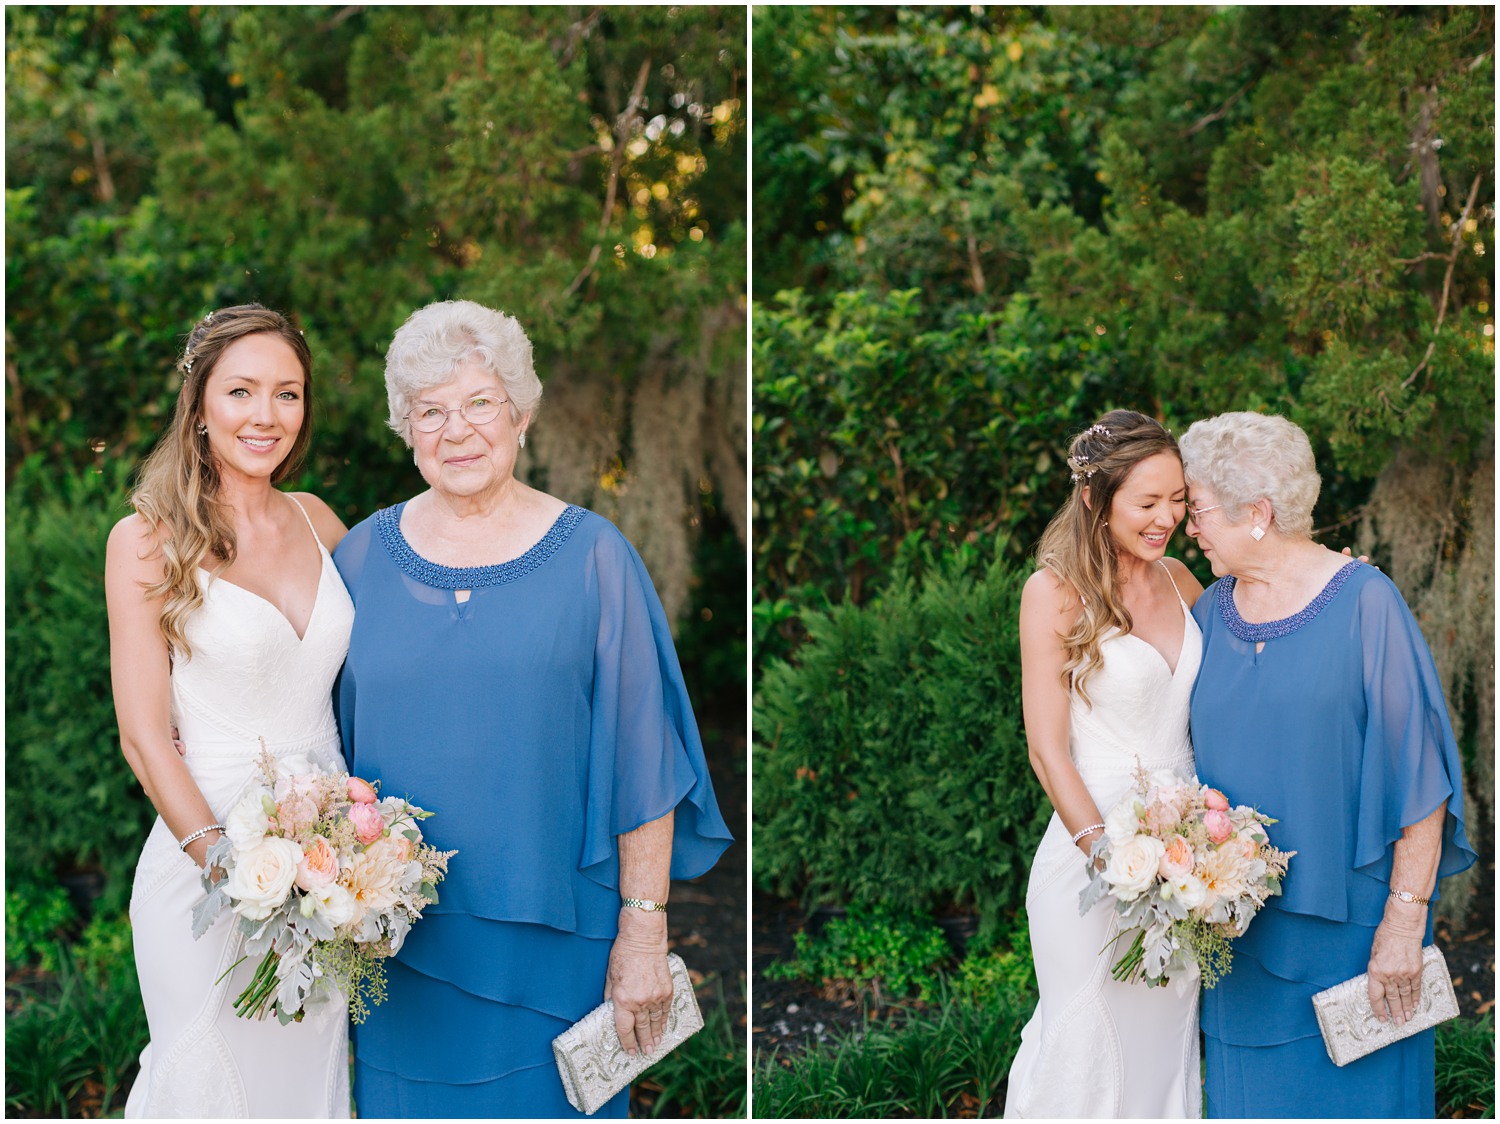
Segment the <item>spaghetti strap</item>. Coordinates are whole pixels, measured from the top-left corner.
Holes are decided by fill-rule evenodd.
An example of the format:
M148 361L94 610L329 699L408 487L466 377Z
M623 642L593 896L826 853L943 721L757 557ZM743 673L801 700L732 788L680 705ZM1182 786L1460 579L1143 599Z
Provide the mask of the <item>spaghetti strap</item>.
M312 522L310 517L301 503L294 496L289 493L283 493L295 504L303 515L313 535L314 539L322 553L328 553Z
M1168 575L1169 580L1173 586L1174 592L1185 609L1187 608L1185 600L1183 599L1169 568L1166 564L1165 559L1159 559L1158 563Z

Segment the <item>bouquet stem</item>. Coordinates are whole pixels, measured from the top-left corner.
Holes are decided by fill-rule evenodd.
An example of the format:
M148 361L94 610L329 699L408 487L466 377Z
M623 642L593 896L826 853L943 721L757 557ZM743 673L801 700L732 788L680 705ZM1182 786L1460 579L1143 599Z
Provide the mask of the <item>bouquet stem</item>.
M1140 978L1144 952L1145 931L1136 927L1132 943L1124 954L1116 961L1111 970L1112 978L1119 982L1131 983ZM1157 982L1165 984L1164 978Z
M258 966L249 984L234 1002L233 1006L238 1016L264 1019L269 1012L267 1005L274 995L278 986L277 967L280 962L280 956L274 950L267 953Z

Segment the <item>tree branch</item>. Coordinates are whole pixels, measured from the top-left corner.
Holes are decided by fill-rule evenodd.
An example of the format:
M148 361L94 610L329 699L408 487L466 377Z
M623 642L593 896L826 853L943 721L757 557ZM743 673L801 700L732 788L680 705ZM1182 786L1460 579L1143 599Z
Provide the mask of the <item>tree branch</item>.
M1451 289L1452 278L1462 243L1464 227L1473 208L1482 178L1481 172L1475 177L1462 214L1455 224L1448 261L1448 267L1445 274L1438 315L1433 331L1434 338L1430 343L1421 361L1412 373L1402 384L1403 388L1410 387L1429 362L1436 348L1436 337L1444 322Z
M351 5L345 7L326 22L320 24L318 30L322 32L329 32L363 10L365 5Z
M605 200L596 236L596 243L590 252L588 260L563 295L568 297L574 294L594 270L601 253L605 237L608 231L617 194L621 168L633 125L639 120L639 110L644 104L644 92L651 68L651 59L647 58L642 64L629 100L616 121L610 173Z
M102 202L107 204L114 201L116 194L107 158L103 137L98 125L97 111L94 103L90 102L85 107L99 196Z
M1257 74L1247 81L1236 91L1216 110L1201 118L1182 134L1183 138L1191 137L1210 124L1223 118L1234 104L1248 92L1261 75Z

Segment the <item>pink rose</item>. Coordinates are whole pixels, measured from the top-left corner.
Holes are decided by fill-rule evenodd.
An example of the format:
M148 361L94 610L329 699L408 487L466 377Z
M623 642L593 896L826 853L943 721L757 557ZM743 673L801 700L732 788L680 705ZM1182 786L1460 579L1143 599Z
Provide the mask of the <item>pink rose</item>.
M1169 800L1159 796L1148 807L1145 814L1146 828L1150 833L1160 838L1164 837L1179 825L1180 819L1178 808Z
M384 836L386 825L380 812L374 804L364 803L357 803L350 809L349 818L354 824L359 841L367 845L372 843Z
M293 837L308 831L317 820L319 813L316 803L306 796L291 794L281 801L277 809L277 822L280 829Z
M1179 835L1175 835L1167 842L1165 851L1159 863L1158 874L1167 881L1179 880L1192 872L1196 858L1187 839Z
M1204 801L1207 808L1212 810L1227 811L1230 806L1226 796L1218 790L1209 788L1204 797Z
M319 836L303 847L303 856L298 865L295 884L305 891L311 891L332 884L338 876L338 864L336 854L325 838Z
M1203 822L1211 840L1216 844L1224 842L1236 833L1232 822L1226 811L1218 809L1212 809L1205 814Z
M349 798L358 805L367 805L375 803L377 799L377 794L374 788L366 781L358 777L350 776L347 781L347 790Z

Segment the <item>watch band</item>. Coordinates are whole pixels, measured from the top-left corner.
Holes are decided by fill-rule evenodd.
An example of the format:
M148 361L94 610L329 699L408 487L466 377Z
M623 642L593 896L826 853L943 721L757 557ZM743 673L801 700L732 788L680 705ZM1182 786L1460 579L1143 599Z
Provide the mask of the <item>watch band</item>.
M1408 891L1392 889L1389 896L1400 900L1408 904L1428 905L1431 899L1424 897L1420 897Z
M665 912L667 907L665 902L656 902L648 899L628 898L622 898L622 905L629 906L648 912Z

